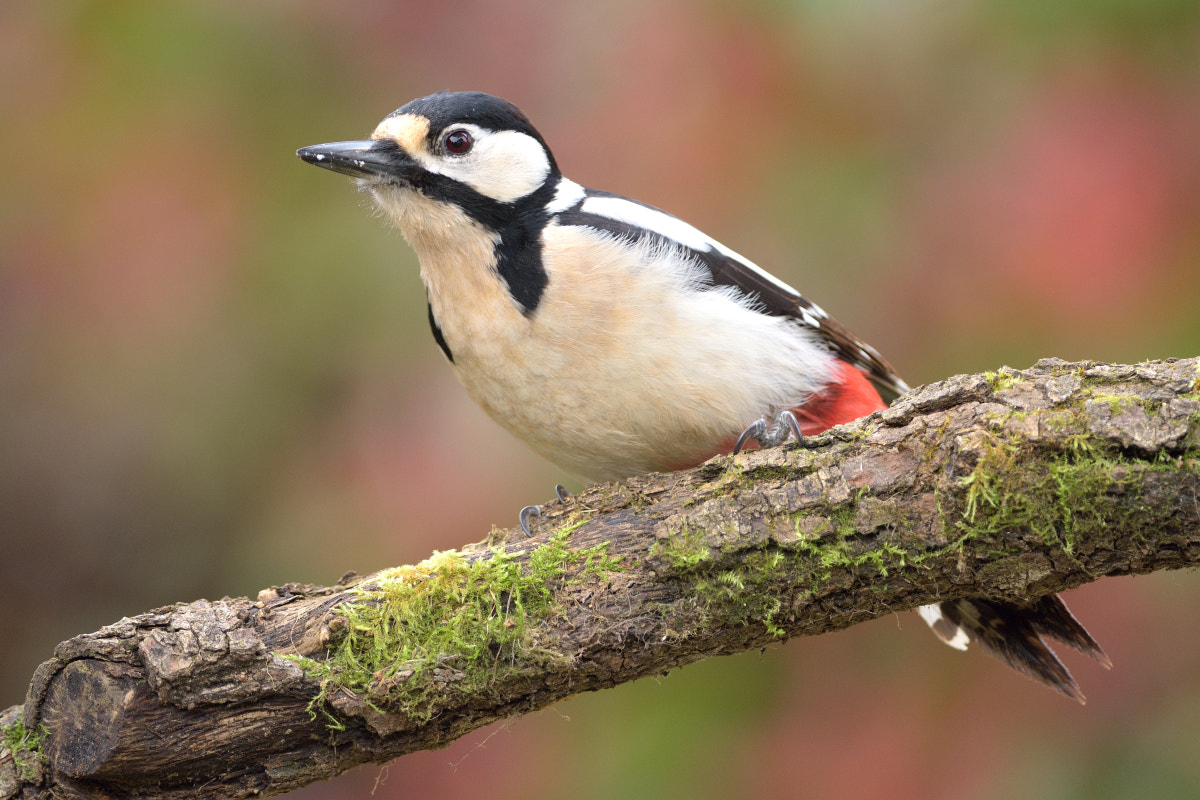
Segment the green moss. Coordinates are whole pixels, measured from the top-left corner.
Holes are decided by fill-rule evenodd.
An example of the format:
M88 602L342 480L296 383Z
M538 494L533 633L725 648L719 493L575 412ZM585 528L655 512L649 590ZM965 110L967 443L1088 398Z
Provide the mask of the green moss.
M890 568L918 563L929 556L910 552L888 541L864 542L853 523L854 511L840 510L831 515L835 535L801 540L797 549L813 569L814 578L819 581L827 581L836 570L846 570L856 574L865 570L886 578Z
M1003 539L1002 534L1025 531L1033 532L1048 546L1060 548L1068 554L1073 553L1079 541L1107 525L1119 524L1120 509L1113 497L1140 490L1141 472L1130 468L1134 463L1140 467L1152 466L1143 461L1133 461L1120 454L1111 444L1084 434L1067 436L1064 451L1042 451L1028 443L984 441L982 454L971 473L961 481L966 490L962 514L954 525L965 534Z
M561 656L539 645L534 634L537 622L560 612L552 591L556 583L575 583L621 569L617 560L607 556L607 543L576 551L565 544L571 528L565 528L530 553L527 565L522 565L514 554L494 551L491 557L472 560L458 551L438 552L419 564L385 571L359 593L359 599L335 609L345 622L344 635L332 645L324 661L293 656L293 660L321 681L322 690L313 704L320 705L335 689L347 689L380 708L399 711L418 721L429 720L435 706L453 694L477 694L498 679L518 672L529 672ZM573 578L568 578L568 568L580 566Z
M581 583L586 577L604 578L606 573L623 571L621 560L607 555L608 543L604 542L581 550L573 550L566 546L566 537L585 524L585 519L565 526L553 535L547 543L536 548L530 555L530 576L532 580L550 584L564 575L565 569L582 563L582 567L577 576L567 583L572 584Z
M994 392L999 392L1012 387L1018 383L1024 382L1025 378L1017 371L1007 367L1003 367L999 372L987 372L983 373L985 380L987 380Z
M736 566L722 566L723 556L706 545L703 531L686 528L656 545L657 554L667 560L685 584L680 593L698 613L694 629L677 635L686 635L738 625L761 625L771 635L782 638L788 632L780 625L784 610L815 595L836 571L887 577L889 569L920 562L927 554L911 552L895 544L888 535L864 536L858 527L877 527L871 520L886 515L886 510L875 506L864 513L863 503L870 491L863 488L848 505L833 506L823 515L798 515L793 519L796 536L769 540L753 552L743 552L737 544Z
M679 531L668 537L655 542L650 549L650 557L655 558L663 558L677 571L684 573L692 572L711 560L711 554L704 541L703 531L684 524Z
M1150 406L1155 404L1150 404L1140 398L1129 395L1093 392L1089 399L1096 402L1107 403L1111 414L1117 416L1137 406L1145 407L1149 410Z
M779 624L785 605L813 596L839 570L858 576L865 574L886 578L890 569L918 563L930 554L911 552L882 537L865 537L854 527L855 510L840 509L827 517L827 524L787 545L768 544L762 550L740 555L738 568L719 571L700 569L692 576L688 592L702 612L701 625L708 627L759 624L776 637L786 636L786 630Z
M690 592L702 613L701 626L710 627L759 623L772 635L780 638L787 632L776 623L776 618L783 605L778 592L779 583L793 566L786 555L776 548L748 555L736 569L721 571L714 575L706 572L693 576Z
M37 762L43 762L45 757L41 749L48 732L44 725L39 724L36 729L30 731L19 717L13 724L0 728L0 738L4 749L10 754L14 765L23 779L34 780L37 776Z

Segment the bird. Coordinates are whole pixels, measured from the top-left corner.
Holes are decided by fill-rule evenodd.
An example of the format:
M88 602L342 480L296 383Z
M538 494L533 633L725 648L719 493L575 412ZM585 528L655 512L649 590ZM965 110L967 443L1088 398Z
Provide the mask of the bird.
M576 184L563 174L547 142L516 104L485 93L440 91L407 103L385 117L366 140L339 141L300 148L296 155L308 163L351 177L401 233L418 257L433 338L470 396L488 415L547 459L579 477L598 482L687 468L755 440L765 447L808 436L886 408L909 388L882 356L800 292L686 222L643 202ZM1052 638L1109 665L1109 658L1055 594L1024 606L971 596L921 606L918 613L942 641L959 650L973 641L1009 666L1083 703L1078 684L1044 641Z

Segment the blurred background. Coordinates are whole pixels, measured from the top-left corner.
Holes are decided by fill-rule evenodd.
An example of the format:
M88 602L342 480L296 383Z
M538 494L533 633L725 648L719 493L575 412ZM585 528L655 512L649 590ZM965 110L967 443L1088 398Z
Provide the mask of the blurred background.
M33 670L60 640L169 602L254 593L285 580L329 584L350 568L365 573L479 539L567 478L488 420L461 391L430 336L414 257L346 180L300 163L295 148L364 136L393 108L437 89L480 89L512 99L530 115L575 181L639 198L681 216L801 289L884 353L911 384L1053 356L1126 362L1200 352L1200 4L1182 0L853 0L648 0L323 2L319 0L6 1L0 12L0 598L0 708L21 701ZM1200 578L1178 573L1099 581L1067 598L1117 664L1111 673L1065 654L1091 701L1079 708L972 652L964 657L939 644L909 613L583 697L466 737L442 752L416 754L296 792L294 798L976 798L1200 797Z

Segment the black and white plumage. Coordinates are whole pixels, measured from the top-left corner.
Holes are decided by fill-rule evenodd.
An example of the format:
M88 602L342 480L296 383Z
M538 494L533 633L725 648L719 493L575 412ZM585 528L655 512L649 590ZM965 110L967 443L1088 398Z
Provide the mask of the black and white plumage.
M493 418L550 460L582 476L599 481L691 466L729 448L754 420L792 411L806 435L887 407L881 396L901 395L908 388L881 356L800 293L685 222L638 201L580 186L563 176L546 142L521 111L506 101L478 92L438 93L410 102L385 118L368 140L317 145L297 151L304 161L352 176L397 226L418 255L434 338L470 394ZM1013 666L1080 700L1078 688L1039 637L1045 634L1105 660L1101 651L1056 597L1026 610L968 598L924 607L920 613L943 640L961 649L973 638Z
M880 357L795 291L684 222L646 205L579 186L563 176L541 136L515 106L480 93L440 93L411 102L386 118L368 141L325 145L300 151L308 161L355 176L402 231L419 256L435 337L471 395L491 416L551 460L584 477L603 480L692 465L719 451L755 418L784 409L799 408L833 387L841 393L824 404L819 430L883 407L876 393L860 379L863 373L894 394L907 388ZM858 379L857 383L842 380L843 365ZM858 397L860 382L872 397Z
M983 650L1020 672L1082 703L1085 699L1075 679L1047 645L1046 638L1058 641L1094 659L1107 669L1112 667L1111 661L1098 644L1075 618L1058 595L1047 595L1026 606L1018 606L976 597L968 597L920 607L918 611L938 637L951 647L965 651L971 641L977 642Z

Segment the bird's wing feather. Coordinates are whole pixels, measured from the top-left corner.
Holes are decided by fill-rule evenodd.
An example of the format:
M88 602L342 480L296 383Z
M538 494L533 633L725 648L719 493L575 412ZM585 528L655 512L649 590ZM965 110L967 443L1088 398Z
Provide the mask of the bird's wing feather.
M654 207L617 195L588 189L577 203L554 215L558 224L588 227L631 240L657 239L663 243L690 251L696 261L707 269L712 286L733 286L755 299L766 313L791 318L816 330L836 357L864 371L887 401L907 391L908 387L876 350L862 341L799 292L692 226Z

